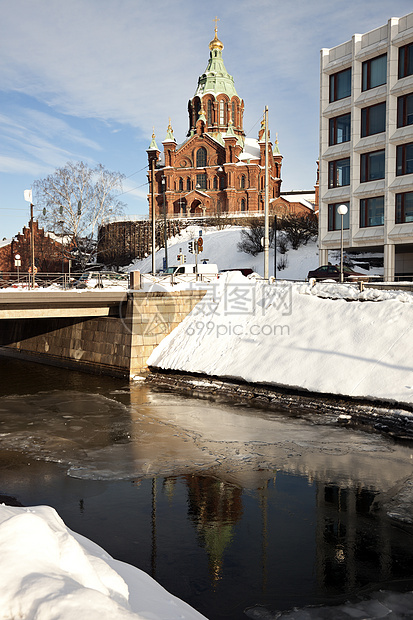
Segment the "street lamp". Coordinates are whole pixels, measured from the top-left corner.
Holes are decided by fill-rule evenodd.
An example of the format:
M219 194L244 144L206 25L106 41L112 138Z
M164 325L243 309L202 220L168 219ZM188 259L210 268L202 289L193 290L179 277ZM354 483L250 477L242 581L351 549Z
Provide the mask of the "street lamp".
M337 213L341 216L341 240L340 261L340 283L343 283L344 279L343 275L343 220L348 211L348 207L344 204L340 204L337 209Z
M18 254L16 254L15 257L15 263L14 261L15 266L17 269L17 281L19 284L19 269L21 265L21 256Z
M167 270L168 268L167 241L167 225L166 202L166 195L165 197L166 189L166 180L165 176L162 177L163 197L163 203L164 225L164 238L165 258L165 262L164 269Z

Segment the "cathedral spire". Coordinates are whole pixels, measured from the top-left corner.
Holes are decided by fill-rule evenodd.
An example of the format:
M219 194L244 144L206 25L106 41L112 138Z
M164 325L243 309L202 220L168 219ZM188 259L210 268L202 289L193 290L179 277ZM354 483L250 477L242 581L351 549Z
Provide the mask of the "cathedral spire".
M234 96L238 96L234 84L234 79L227 71L224 64L222 56L222 51L224 47L223 43L218 39L217 32L217 27L215 27L215 34L214 39L209 43L210 55L209 61L205 72L198 78L198 84L195 96L201 97L207 93L210 93L216 96L221 93L226 95L230 98Z

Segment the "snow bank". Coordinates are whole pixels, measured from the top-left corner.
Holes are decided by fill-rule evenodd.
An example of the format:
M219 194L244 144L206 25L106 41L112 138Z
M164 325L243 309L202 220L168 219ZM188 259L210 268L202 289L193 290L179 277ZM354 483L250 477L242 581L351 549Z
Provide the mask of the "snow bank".
M182 601L171 595L145 573L131 566L115 560L94 543L67 528L54 509L44 506L29 508L18 508L0 505L0 571L1 575L0 596L1 617L5 619L24 618L35 618L39 620L78 620L83 617L89 620L165 620L200 620L204 617Z
M411 293L367 290L362 293L345 285L331 284L315 286L278 282L273 285L245 278L239 273L231 273L209 287L207 296L177 328L161 342L148 359L148 365L161 368L243 379L247 381L282 385L323 393L390 400L401 403L413 403L413 337L413 298ZM347 301L349 294L355 301Z

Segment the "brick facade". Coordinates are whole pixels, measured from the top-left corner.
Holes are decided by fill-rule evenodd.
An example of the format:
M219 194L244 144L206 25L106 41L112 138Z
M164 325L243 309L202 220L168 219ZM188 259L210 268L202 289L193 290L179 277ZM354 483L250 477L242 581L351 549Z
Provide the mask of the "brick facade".
M38 222L34 220L33 225L34 234L35 262L39 272L54 273L62 271L62 261L63 249L62 244L45 234L43 229L39 227ZM18 233L7 245L0 247L0 272L16 272L15 257L18 253L21 258L21 272L27 272L31 264L31 250L30 239L31 235L29 227L24 227L22 233ZM64 264L67 265L67 259L63 259Z
M236 92L232 76L227 73L222 58L223 45L218 38L215 29L215 38L210 44L210 59L205 73L200 76L196 93L188 103L189 129L186 140L178 146L169 122L166 139L162 142L163 152L158 149L154 134L148 151L149 171L149 212L152 213L152 192L154 197L155 215L159 217L166 211L167 217L194 217L212 216L223 213L264 212L265 186L265 131L262 125L257 139L246 138L243 128L244 103ZM268 157L269 179L269 199L276 199L280 194L282 157L276 141L274 148L269 140Z

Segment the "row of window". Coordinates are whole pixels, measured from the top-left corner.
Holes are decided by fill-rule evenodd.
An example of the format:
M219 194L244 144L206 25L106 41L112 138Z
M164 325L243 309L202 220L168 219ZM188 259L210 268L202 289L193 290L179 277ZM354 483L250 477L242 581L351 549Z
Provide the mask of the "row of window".
M383 54L374 58L368 60L362 63L362 92L387 83L387 54ZM333 102L342 99L351 95L351 68L347 68L330 76L329 102ZM413 74L413 42L400 48L399 49L398 77L399 79Z
M229 123L230 113L233 124L237 124L237 106L235 101L228 103L222 99L218 103L218 110L217 112L218 118L216 118L212 101L208 98L207 102L206 109L207 123L210 126L217 122L220 125L225 125ZM201 107L201 102L197 99L194 106L195 114L195 121L197 120Z
M360 159L360 182L363 183L377 180L385 178L385 148L377 151L361 154ZM350 185L350 157L346 157L341 159L329 162L329 167L328 188L335 188ZM413 143L406 144L397 146L396 153L396 176L408 174L413 174Z
M378 226L384 225L384 196L378 196L360 200L359 211L359 225L361 228ZM341 230L341 218L343 218L343 229L349 229L349 212L350 202L343 202L345 203L328 204L328 231ZM396 193L395 202L395 220L396 224L413 222L413 192ZM343 216L338 213L337 209L340 204L345 204L348 209L347 213Z
M361 109L361 138L365 137L386 131L386 103L383 102ZM351 137L351 113L345 114L329 119L329 146L339 144L350 141ZM413 93L398 97L397 103L397 128L408 126L413 124Z

